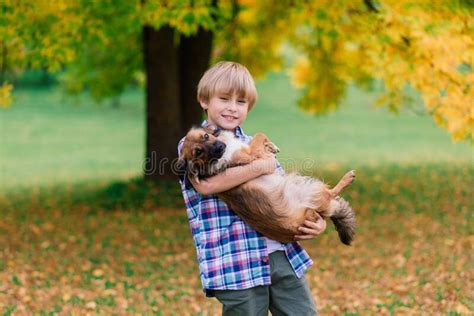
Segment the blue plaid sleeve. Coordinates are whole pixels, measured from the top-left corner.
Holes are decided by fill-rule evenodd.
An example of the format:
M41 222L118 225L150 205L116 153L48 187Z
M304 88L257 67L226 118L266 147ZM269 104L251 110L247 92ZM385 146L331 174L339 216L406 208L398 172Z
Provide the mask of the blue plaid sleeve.
M276 167L276 171L281 175L285 175L285 172L280 163L277 160Z
M185 137L184 137L179 141L178 148L178 157L181 155L181 151L184 143Z

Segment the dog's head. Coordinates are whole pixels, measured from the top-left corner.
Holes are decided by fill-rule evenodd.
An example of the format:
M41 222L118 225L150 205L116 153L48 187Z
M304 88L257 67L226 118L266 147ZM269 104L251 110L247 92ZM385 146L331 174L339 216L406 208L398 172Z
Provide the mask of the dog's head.
M211 126L206 127L193 127L186 135L182 148L180 156L176 164L177 171L182 175L186 175L192 178L198 179L202 176L206 176L210 175L212 167L224 154L226 147L225 143L217 139L219 133L218 129Z

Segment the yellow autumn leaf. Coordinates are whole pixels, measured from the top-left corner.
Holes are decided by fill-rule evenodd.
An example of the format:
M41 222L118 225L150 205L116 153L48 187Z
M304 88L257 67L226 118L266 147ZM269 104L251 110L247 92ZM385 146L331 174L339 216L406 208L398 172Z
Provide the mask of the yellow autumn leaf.
M291 74L292 84L296 87L300 88L304 87L311 75L311 67L310 63L308 59L304 57L300 57L296 62L294 67L293 68L290 73Z
M0 88L0 108L4 107L5 108L10 106L12 102L12 97L11 92L13 88L13 85L7 82L4 82L2 86Z

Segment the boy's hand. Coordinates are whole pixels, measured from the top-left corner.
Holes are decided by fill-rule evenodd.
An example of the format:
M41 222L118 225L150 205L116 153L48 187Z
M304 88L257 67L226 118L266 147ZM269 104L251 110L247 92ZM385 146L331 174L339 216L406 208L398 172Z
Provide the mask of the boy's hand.
M304 224L305 225L298 228L303 234L299 235L295 235L295 240L305 240L312 239L323 233L326 228L326 221L317 213L316 212L317 219L313 222L314 221L305 220Z
M273 155L272 157L263 159L259 159L252 162L251 164L254 165L251 167L256 169L261 175L274 173L276 169L277 160Z

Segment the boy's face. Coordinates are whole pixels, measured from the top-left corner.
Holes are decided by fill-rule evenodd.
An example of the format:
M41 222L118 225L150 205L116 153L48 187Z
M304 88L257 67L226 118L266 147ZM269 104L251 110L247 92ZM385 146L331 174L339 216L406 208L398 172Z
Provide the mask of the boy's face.
M203 101L200 102L202 109L207 110L208 122L222 129L234 131L236 127L240 125L245 121L248 111L249 104L247 99L243 97L239 97L237 94L217 93L207 103Z

